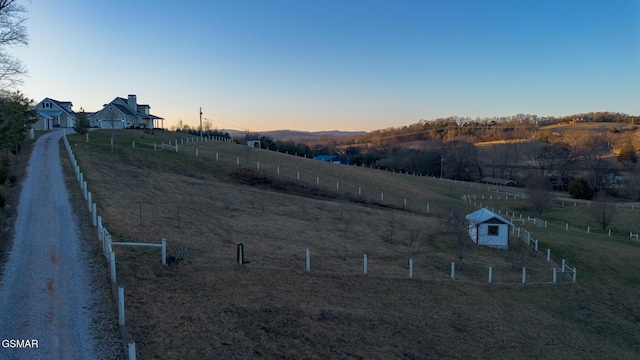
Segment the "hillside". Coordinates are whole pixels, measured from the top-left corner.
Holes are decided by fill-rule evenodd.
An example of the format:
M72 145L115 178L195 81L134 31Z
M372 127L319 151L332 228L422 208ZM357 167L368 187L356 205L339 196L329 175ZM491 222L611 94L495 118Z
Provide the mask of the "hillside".
M318 131L314 132L291 130L274 130L272 131L265 131L259 132L260 135L270 137L275 141L295 140L303 142L308 141L320 141L324 139L331 139L362 136L367 133L363 131L340 131L336 130L332 131ZM220 131L228 133L233 137L243 137L247 132L232 130L222 130Z
M621 208L611 237L597 231L584 206L556 202L544 218L550 220L548 229L518 222L540 240L540 253L513 236L508 251L478 247L466 236L466 221L460 218L478 207L461 201L462 195L475 195L485 206L531 217L523 199L500 199L485 187L352 166L329 164L281 153L221 142L194 143L179 134L159 131L152 135L131 130L117 132L114 153L109 150L109 131L91 131L88 144L81 135L68 136L104 224L118 241L158 242L166 236L169 256L176 257L181 248L189 253L180 263L161 266L158 249L116 248L118 283L126 289L127 332L136 343L139 358L514 358L638 358L640 314L639 242L627 238L630 231L636 232L640 209ZM549 284L553 267L559 267L562 258L578 269L578 283L561 273L557 284ZM180 142L179 151L153 150L169 140ZM236 249L241 241L248 264L236 265ZM305 271L305 249L311 249L311 271ZM408 279L408 258L414 262L414 279ZM368 275L363 275L363 254L368 256ZM450 281L450 263L456 263L455 281ZM487 268L493 267L493 284L487 284ZM527 267L527 284L521 284L522 267ZM545 249L552 248L552 262L546 263ZM77 182L69 190L77 192Z

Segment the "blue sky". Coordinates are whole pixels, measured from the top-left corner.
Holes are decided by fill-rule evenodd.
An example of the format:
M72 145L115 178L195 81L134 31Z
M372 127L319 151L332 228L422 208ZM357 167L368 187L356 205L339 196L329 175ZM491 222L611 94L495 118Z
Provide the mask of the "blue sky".
M640 116L640 0L592 1L535 0L491 1L426 0L418 1L293 0L217 1L114 0L108 1L60 0L23 0L28 12L27 30L30 36L29 47L10 49L27 66L29 73L21 90L38 102L45 97L74 102L74 110L96 111L115 97L136 94L140 103L150 104L152 113L165 118L165 128L180 120L191 125L198 124L198 108L217 128L256 131L283 129L310 130L370 130L412 124L422 119L452 116L484 117L513 115L519 113L556 116L593 111L616 111Z

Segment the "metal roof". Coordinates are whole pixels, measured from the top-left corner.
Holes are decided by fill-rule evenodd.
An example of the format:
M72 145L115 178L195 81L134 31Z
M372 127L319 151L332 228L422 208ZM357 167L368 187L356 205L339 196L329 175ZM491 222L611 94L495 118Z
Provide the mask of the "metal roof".
M485 208L482 208L467 215L466 214L466 218L471 222L475 224L481 224L493 219L496 219L513 227L513 223L507 220L503 217Z

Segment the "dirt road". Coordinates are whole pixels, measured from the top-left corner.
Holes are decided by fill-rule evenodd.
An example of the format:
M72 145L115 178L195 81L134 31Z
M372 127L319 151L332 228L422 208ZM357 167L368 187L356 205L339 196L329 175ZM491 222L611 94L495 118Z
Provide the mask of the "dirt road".
M62 134L61 129L47 133L35 143L20 197L15 228L15 237L0 286L0 359L96 359L95 345L91 335L92 314L91 309L92 299L90 281L86 265L86 258L80 250L80 238L77 222L70 205L68 193L63 180L58 141Z

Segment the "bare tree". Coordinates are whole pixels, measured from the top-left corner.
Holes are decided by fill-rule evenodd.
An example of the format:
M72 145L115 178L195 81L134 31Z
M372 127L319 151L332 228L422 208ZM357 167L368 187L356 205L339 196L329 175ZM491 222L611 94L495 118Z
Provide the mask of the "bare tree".
M594 220L598 223L604 232L607 228L611 226L612 222L614 221L617 210L616 206L610 203L606 202L606 198L604 196L600 195L590 204L589 208L589 213Z
M0 0L0 89L10 88L22 84L22 75L26 74L26 69L18 59L12 56L7 52L6 47L29 44L25 24L26 19L23 15L26 11L22 5L18 4L16 0Z
M547 210L553 197L550 191L550 185L545 177L534 175L527 180L526 187L528 191L528 195L527 202L530 209L534 211L540 216L541 216L543 212Z
M446 219L445 226L447 232L453 236L457 245L457 256L459 260L459 264L458 269L463 268L464 262L464 245L466 240L469 239L469 228L468 221L466 218L464 208L460 205L450 210L450 216Z

